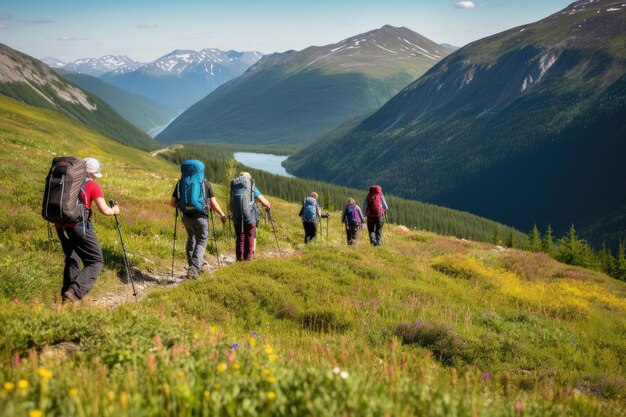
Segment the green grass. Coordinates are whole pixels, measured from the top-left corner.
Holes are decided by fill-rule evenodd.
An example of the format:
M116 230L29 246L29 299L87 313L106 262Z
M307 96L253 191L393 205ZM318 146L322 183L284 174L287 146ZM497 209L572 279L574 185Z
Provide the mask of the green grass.
M38 214L45 175L53 154L93 155L101 159L105 176L101 181L106 195L120 199L122 228L133 267L147 276L168 275L171 260L172 210L167 206L178 167L96 134L54 112L28 107L8 99L0 99L0 329L0 415L135 416L391 415L396 416L618 416L624 413L626 326L626 285L595 272L558 263L543 255L496 248L490 245L386 225L383 247L370 247L362 236L357 247L347 247L340 225L331 222L329 237L303 247L298 207L269 195L281 250L290 256L278 257L270 225L261 223L257 260L229 266L173 288L153 290L147 298L115 308L99 307L93 300L112 293L130 292L118 276L120 249L113 220L99 215L94 222L107 259L105 270L81 305L60 305L58 299L63 261L57 240L48 243L45 224ZM217 232L220 253L232 255L234 243L226 230ZM217 200L225 206L225 189L216 181ZM181 270L185 260L179 247L175 269ZM206 259L214 265L215 257L209 252Z

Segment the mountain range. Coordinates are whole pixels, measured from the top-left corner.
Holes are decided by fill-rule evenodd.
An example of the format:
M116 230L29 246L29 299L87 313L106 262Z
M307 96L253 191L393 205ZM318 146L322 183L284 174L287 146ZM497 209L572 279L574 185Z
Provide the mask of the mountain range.
M240 76L223 85L183 113L158 136L159 142L170 143L183 141L270 144L308 144L322 135L345 123L370 113L452 51L406 28L385 26L366 33L360 34L331 45L309 47L301 51L289 51L265 56Z
M122 117L101 99L84 91L61 77L49 67L38 60L0 43L0 93L11 98L30 105L58 111L91 128L123 143L143 149L152 149L156 148L156 142L145 133L138 129Z
M61 69L71 72L83 74L98 77L106 73L121 74L133 71L145 64L135 61L126 56L107 55L99 58L85 58L66 63L54 57L47 57L41 60L52 68Z
M560 234L574 222L587 238L598 245L603 241L614 244L626 231L626 163L626 6L620 0L576 1L566 8L538 22L518 27L472 43L451 54L352 129L332 133L289 158L285 164L292 174L358 187L377 183L395 194L469 211L529 231L535 223L543 228L550 224Z
M150 63L141 66L132 71L120 72L114 72L110 71L101 75L101 79L133 93L138 94L179 110L184 110L225 82L241 74L263 55L257 52L222 51L218 49L204 49L200 51L186 50L176 50Z

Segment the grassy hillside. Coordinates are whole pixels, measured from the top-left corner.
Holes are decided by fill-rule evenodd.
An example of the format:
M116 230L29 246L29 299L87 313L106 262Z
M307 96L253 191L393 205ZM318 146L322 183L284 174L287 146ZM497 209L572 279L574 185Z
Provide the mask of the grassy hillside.
M76 85L100 98L116 110L123 117L144 132L148 132L156 128L167 125L178 113L175 109L141 96L134 94L94 77L88 75L68 72L60 72L61 76L67 79Z
M138 301L111 309L102 302L110 296L130 291L118 276L121 250L112 219L96 216L96 228L106 256L106 268L88 297L79 305L59 305L57 293L61 283L62 255L57 241L48 242L45 223L38 215L46 168L53 154L92 155L103 161L105 195L121 200L121 222L132 265L141 274L140 287L169 274L173 212L166 205L177 175L176 166L108 139L54 113L0 98L0 327L0 415L145 416L391 415L396 416L621 416L624 412L626 325L626 285L589 270L561 265L545 257L393 226L386 227L385 246L376 249L364 243L348 248L338 224L331 224L329 236L303 248L297 207L271 196L280 249L289 256L276 256L275 240L267 223L259 231L258 259L246 264L233 264L171 289L156 289ZM232 256L232 239L219 227L218 242L220 253ZM175 270L180 274L183 261L179 244ZM224 202L224 188L217 185L218 201Z

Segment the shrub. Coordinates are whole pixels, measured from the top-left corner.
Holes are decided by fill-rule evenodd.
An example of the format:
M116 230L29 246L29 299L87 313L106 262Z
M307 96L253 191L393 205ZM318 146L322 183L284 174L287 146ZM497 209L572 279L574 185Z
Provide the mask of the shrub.
M467 346L467 342L461 341L460 336L453 334L453 328L445 324L436 322L428 323L420 321L413 323L402 323L395 326L393 330L393 334L401 339L404 344L415 344L430 350L439 361L447 365L455 365L464 355Z

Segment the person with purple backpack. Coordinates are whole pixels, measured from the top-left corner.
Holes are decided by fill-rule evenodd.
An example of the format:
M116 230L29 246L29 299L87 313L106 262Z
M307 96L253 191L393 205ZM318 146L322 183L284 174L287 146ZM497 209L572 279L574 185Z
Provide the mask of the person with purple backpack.
M358 231L365 220L361 209L356 203L354 199L351 198L347 200L342 213L342 221L346 226L346 233L347 241L348 245L355 245Z

